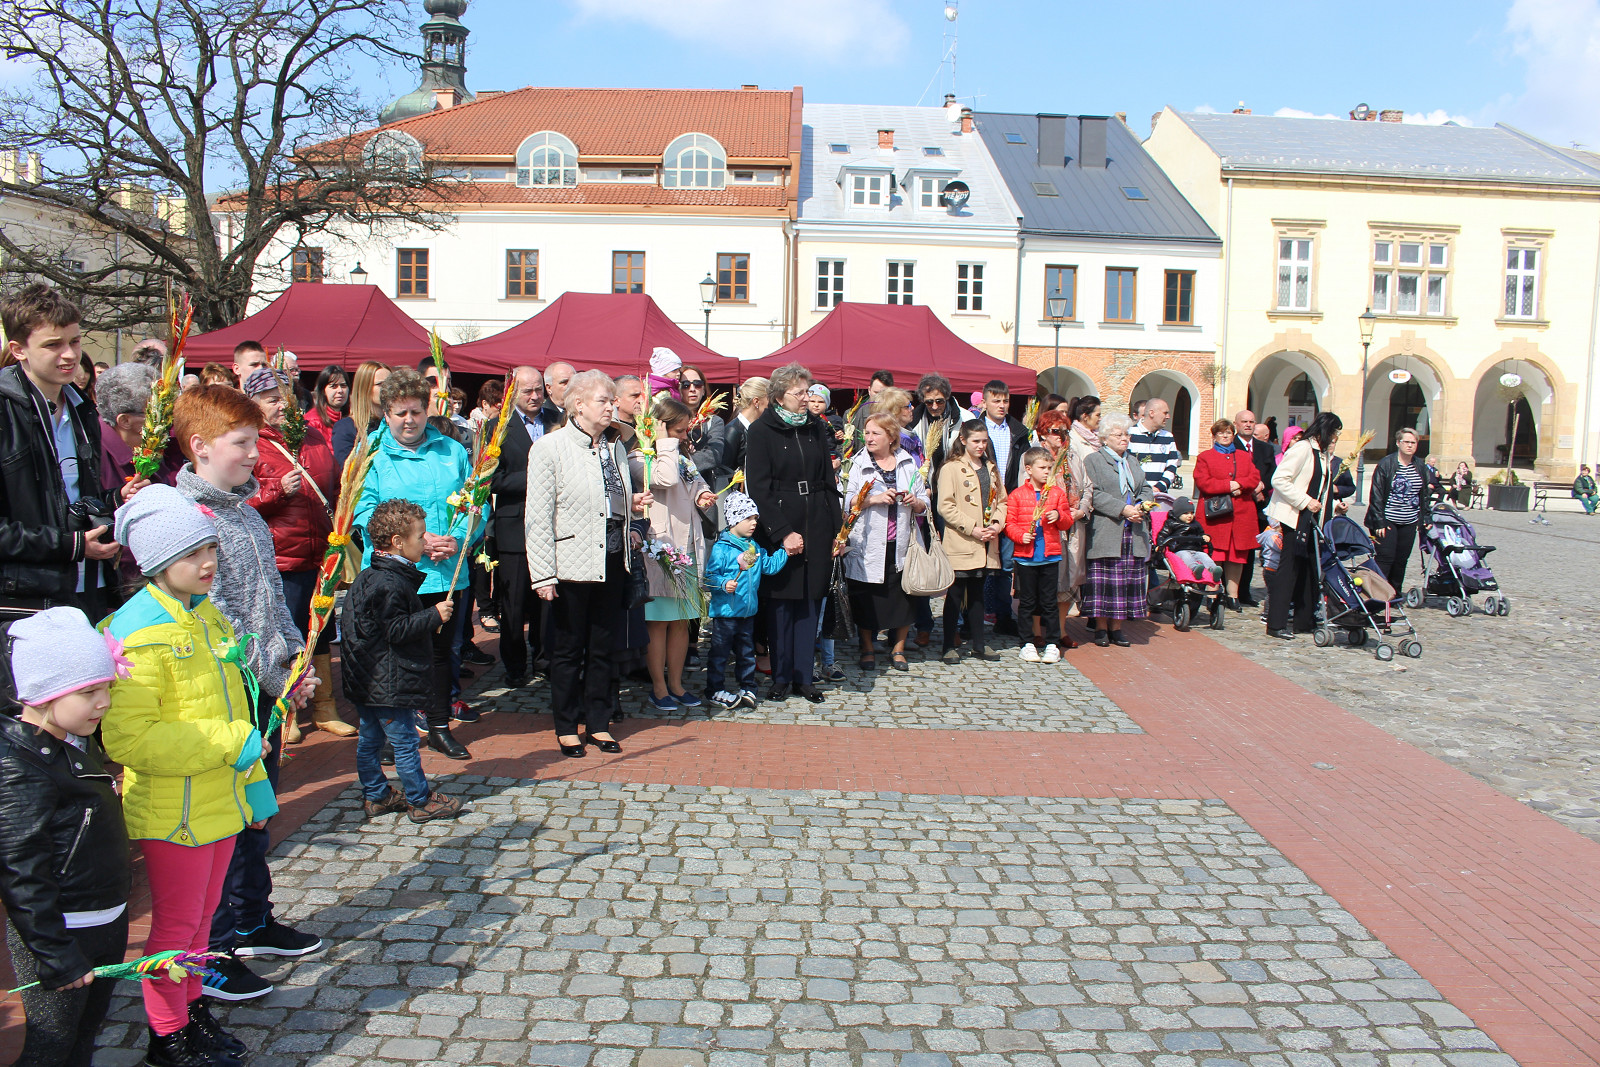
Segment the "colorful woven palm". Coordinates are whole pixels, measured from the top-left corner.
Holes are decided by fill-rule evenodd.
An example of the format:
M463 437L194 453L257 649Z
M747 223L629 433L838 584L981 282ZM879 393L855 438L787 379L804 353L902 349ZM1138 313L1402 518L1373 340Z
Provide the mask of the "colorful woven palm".
M166 951L124 963L96 967L93 972L95 977L125 980L167 980L177 983L193 976L202 977L216 973L210 964L217 954L180 951ZM39 981L8 990L8 995L39 986Z

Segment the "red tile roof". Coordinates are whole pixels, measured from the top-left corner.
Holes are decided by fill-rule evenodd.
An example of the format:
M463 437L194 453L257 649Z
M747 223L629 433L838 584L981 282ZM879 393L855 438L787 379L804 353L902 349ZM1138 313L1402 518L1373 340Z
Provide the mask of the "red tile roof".
M783 208L793 188L773 185L730 185L720 189L667 189L653 183L603 183L585 182L574 187L524 188L508 183L464 183L448 197L452 204L491 207L498 205L545 204L574 205L645 205L689 208L704 207L734 207Z
M545 130L561 132L577 145L581 158L659 157L674 137L696 131L717 139L732 160L788 159L792 145L790 128L800 91L555 88L531 87L482 97L472 102L393 123L383 128L404 130L420 140L430 156L512 158L520 142L531 134Z

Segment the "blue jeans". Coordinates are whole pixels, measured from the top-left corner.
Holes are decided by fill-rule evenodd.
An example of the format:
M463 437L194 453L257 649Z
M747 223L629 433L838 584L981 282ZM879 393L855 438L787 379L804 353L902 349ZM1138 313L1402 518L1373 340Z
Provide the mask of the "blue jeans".
M247 825L238 834L218 907L213 916L210 937L210 948L215 951L231 951L238 934L254 933L272 918L271 894L272 880L266 857L270 849L270 831L266 828L254 829ZM278 789L280 753L278 745L274 745L272 752L262 759L275 793ZM270 719L275 699L263 691L256 706L258 730L264 728Z
M406 709L357 705L359 716L359 736L356 751L356 767L365 800L383 800L389 794L390 784L380 764L380 745L386 740L393 746L395 766L406 801L414 807L426 805L431 792L429 784L422 770L419 739L414 726L414 711Z
M753 617L718 617L710 619L711 631L710 649L707 664L707 679L706 690L708 697L724 689L725 667L730 654L733 656L737 686L733 691L744 690L755 691L756 675L753 636Z

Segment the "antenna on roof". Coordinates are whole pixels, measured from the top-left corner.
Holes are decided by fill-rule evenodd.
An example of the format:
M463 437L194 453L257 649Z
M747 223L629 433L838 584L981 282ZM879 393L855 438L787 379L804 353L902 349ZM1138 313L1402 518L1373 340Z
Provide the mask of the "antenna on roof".
M943 7L943 14L946 24L942 39L942 49L941 58L933 76L918 99L917 105L920 106L936 82L940 80L947 63L949 68L949 90L947 95L952 97L956 96L956 79L958 31L956 25L959 14L959 0L945 0Z

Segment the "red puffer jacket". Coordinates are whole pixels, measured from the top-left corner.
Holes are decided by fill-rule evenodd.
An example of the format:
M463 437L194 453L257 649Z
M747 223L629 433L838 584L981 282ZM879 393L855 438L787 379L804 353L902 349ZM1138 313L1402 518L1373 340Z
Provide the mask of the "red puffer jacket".
M285 452L287 446L281 433L269 427L261 431L258 460L254 474L261 487L248 501L262 516L272 533L278 569L282 572L297 572L315 569L320 565L327 547L326 539L332 528L330 512L304 477L297 493L285 494L282 488L283 479L295 469ZM309 424L297 458L299 465L326 497L330 507L334 502L334 464L331 444L325 434L314 425Z

